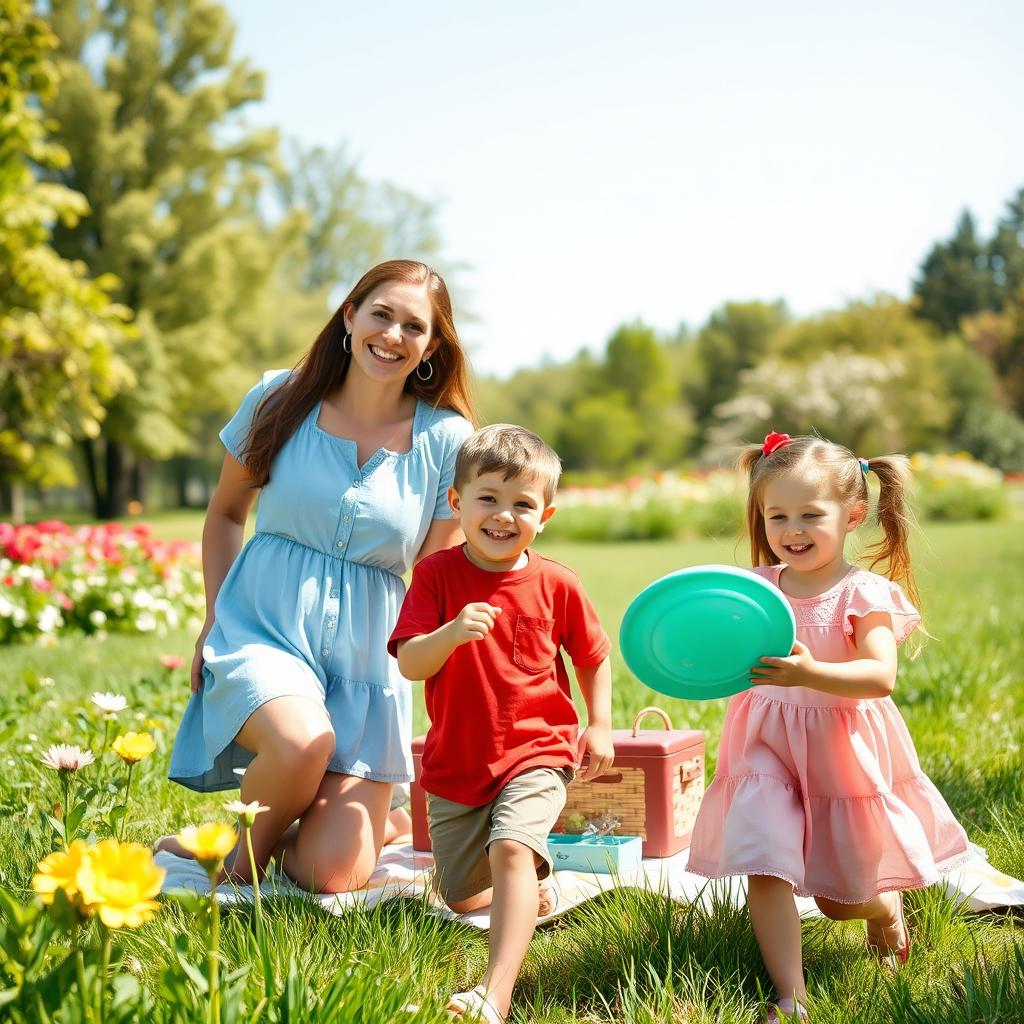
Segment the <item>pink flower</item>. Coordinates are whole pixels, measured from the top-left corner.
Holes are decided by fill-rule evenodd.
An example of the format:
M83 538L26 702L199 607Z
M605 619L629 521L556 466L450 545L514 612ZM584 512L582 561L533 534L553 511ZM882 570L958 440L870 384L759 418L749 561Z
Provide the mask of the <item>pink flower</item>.
M76 745L59 744L50 746L46 751L41 759L42 763L47 767L60 772L67 772L76 771L94 762L94 757L91 751L83 750Z
M762 455L767 458L774 452L792 442L790 435L784 433L770 432L765 438L762 448Z
M185 663L183 658L175 655L164 654L160 656L159 661L162 666L169 671L174 671L181 668Z

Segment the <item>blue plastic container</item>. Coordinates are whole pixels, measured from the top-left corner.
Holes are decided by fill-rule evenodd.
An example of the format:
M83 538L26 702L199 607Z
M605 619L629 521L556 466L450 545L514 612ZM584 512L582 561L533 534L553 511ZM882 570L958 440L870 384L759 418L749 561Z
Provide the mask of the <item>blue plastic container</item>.
M593 873L624 874L639 868L642 855L642 839L635 836L591 836L552 834L547 838L547 847L556 870L588 871Z

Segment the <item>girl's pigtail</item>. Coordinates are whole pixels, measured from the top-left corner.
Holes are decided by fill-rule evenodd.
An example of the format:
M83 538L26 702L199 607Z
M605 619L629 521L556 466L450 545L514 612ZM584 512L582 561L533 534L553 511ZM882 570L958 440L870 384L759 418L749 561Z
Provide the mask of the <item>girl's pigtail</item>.
M752 567L772 565L775 559L768 542L760 500L757 469L763 464L762 446L753 444L742 449L737 461L737 469L748 477L748 491L746 513L747 531L750 544Z
M902 586L915 606L919 606L920 600L912 569L909 546L910 530L914 521L907 502L907 495L911 478L908 459L904 456L884 456L866 460L868 468L879 480L879 494L877 506L877 520L883 532L883 538L864 553L871 559L869 569L881 568L885 576Z

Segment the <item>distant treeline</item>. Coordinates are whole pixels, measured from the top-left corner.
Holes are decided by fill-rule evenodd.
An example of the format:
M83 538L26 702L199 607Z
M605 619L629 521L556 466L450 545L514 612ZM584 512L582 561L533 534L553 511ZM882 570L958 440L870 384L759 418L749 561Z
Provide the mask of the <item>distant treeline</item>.
M936 243L922 262L910 301L880 294L810 318L794 319L783 302L725 302L698 331L661 335L639 321L615 329L599 359L585 352L566 362L521 370L508 380L481 380L481 405L489 420L522 422L553 442L569 470L585 474L616 476L646 468L729 462L738 444L761 438L770 426L791 433L817 431L862 453L962 450L1002 470L1024 471L1024 188L1009 203L991 238L981 237L970 213L963 213L950 239Z
M132 503L202 503L222 457L216 433L261 369L292 365L322 326L333 299L367 266L394 253L429 260L446 272L433 206L413 194L366 180L347 152L282 146L274 130L253 130L243 118L263 94L263 74L232 54L234 28L223 6L204 0L163 0L158 18L129 0L92 4L53 0L41 15L29 0L4 0L0 8L0 324L0 512L20 517L29 498L41 506L85 497L97 517L121 516ZM763 434L766 423L794 432L815 428L861 451L961 448L998 467L1020 469L1024 456L1024 190L1019 192L991 238L981 238L969 213L925 258L910 302L879 295L811 319L793 319L782 302L727 302L699 330L663 337L639 322L615 329L600 359L583 353L567 363L520 371L507 381L479 380L480 406L487 421L522 421L556 445L570 470L608 473L721 459L738 441Z

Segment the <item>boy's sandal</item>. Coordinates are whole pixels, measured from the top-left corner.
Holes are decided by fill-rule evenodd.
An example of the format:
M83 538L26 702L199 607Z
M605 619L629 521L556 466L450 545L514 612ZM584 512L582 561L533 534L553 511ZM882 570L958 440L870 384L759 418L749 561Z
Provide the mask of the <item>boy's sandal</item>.
M767 1014L764 1020L764 1024L788 1024L792 1021L809 1021L809 1016L805 1006L794 999L780 999L773 1003L769 1004Z
M897 925L901 931L902 939L901 946L894 948L884 948L868 936L865 941L868 951L882 964L893 969L896 969L907 962L911 945L910 933L905 920L902 893L900 899ZM892 930L887 928L882 931Z
M472 990L453 994L449 1000L447 1007L447 1011L452 1018L481 1022L485 1024L506 1024L505 1019L480 987Z
M557 913L560 902L560 893L558 885L550 875L539 883L539 891L542 899L547 894L548 909L544 912L538 906L538 918L547 918Z

